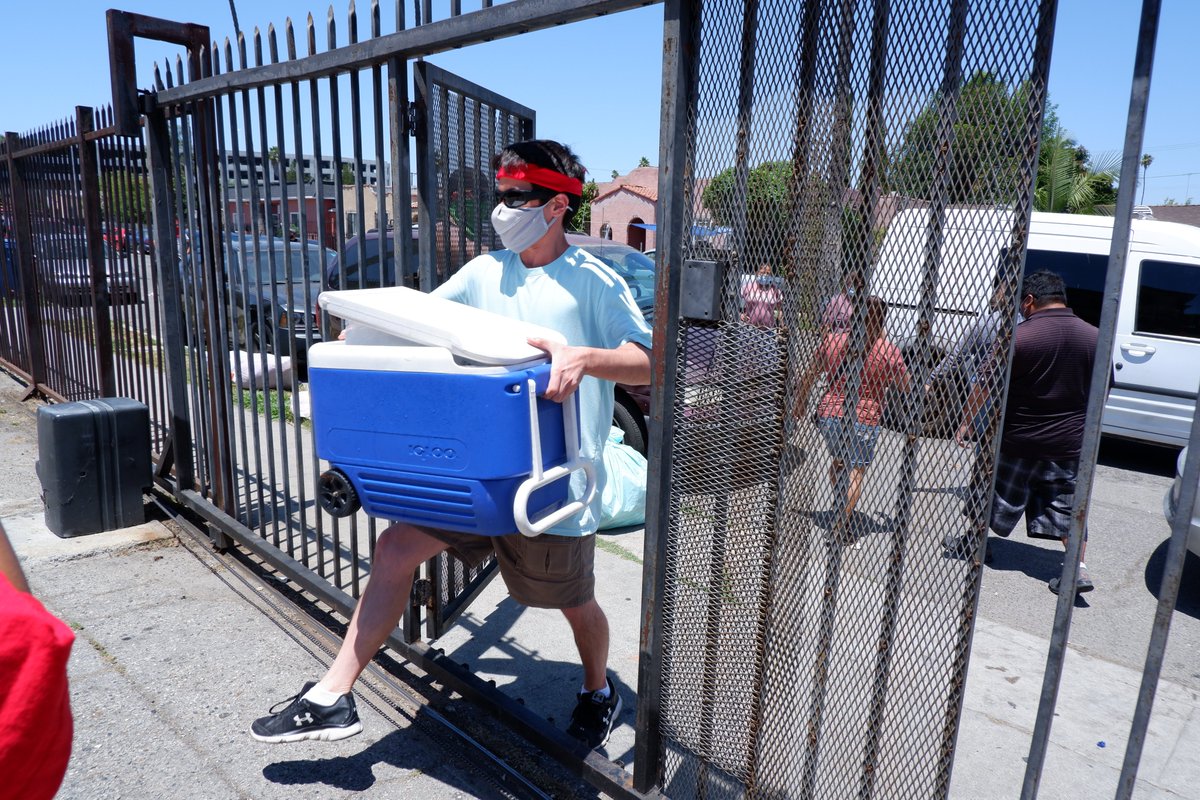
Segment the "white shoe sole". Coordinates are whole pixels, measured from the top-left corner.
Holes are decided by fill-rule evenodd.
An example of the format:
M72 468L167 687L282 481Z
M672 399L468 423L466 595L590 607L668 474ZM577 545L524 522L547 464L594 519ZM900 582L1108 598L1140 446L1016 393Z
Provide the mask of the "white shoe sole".
M323 741L336 741L348 738L361 732L362 728L361 720L345 727L327 728L274 736L265 736L257 734L251 731L252 738L259 741L269 743L286 743L306 740Z

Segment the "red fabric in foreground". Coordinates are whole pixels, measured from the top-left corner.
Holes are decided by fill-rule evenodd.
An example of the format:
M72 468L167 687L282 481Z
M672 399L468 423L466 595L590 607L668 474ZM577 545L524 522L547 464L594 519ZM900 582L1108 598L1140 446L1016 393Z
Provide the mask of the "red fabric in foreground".
M24 800L51 800L61 784L71 753L73 730L67 679L67 663L74 637L70 628L52 615L31 595L17 590L0 575L0 798L20 798Z

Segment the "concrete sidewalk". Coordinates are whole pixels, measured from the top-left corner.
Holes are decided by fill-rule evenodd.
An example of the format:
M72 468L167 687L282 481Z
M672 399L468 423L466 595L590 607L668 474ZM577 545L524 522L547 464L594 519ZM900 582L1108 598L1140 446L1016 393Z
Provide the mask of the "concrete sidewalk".
M487 777L448 758L444 746L417 723L419 709L377 709L360 700L365 732L343 742L273 746L256 743L246 733L252 719L320 673L327 657L271 619L270 609L235 590L234 579L220 561L160 523L75 539L60 540L45 529L33 465L36 458L35 402L20 403L20 385L0 374L0 514L38 597L77 632L69 670L76 727L75 747L61 798L337 798L364 792L380 797L501 797ZM977 622L951 797L970 800L1018 796L1039 694L1048 640L993 620ZM450 655L565 727L579 673L573 641L560 615L516 606L498 581L487 588L454 629L436 643ZM1040 795L1046 798L1113 797L1141 672L1071 649ZM600 538L597 561L600 600L613 625L611 665L627 708L607 750L608 758L628 763L633 756L641 592L642 534L637 531ZM1200 774L1200 694L1194 688L1163 680L1148 735L1136 796L1153 800L1196 797Z

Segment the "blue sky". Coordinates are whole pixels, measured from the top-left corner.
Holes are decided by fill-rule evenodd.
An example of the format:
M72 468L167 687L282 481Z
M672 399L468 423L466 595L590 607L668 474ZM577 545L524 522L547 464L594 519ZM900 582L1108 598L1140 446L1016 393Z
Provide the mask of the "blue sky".
M430 61L537 109L539 133L568 141L579 153L595 179L606 180L613 169L626 172L643 156L657 162L660 103L662 7L658 5L430 57ZM0 50L0 115L4 129L25 132L69 116L75 104L103 105L110 99L104 10L110 7L206 24L219 39L233 32L228 0L191 0L186 6L146 0L63 0L58 3L22 3L6 9L6 46ZM1136 0L1060 0L1049 92L1065 128L1092 152L1119 151L1124 141L1128 97L1140 8ZM1144 149L1155 157L1145 184L1145 202L1200 200L1200 105L1195 88L1195 31L1200 28L1200 4L1187 0L1166 0L1163 11ZM309 9L302 0L235 0L243 31L274 22L280 26L289 14L301 25ZM149 84L149 63L176 53L172 47L139 41L137 51L142 84ZM323 49L326 7L316 7L319 49ZM384 32L390 31L391 1L384 0ZM367 2L360 7L360 37L365 39ZM344 3L338 2L339 36L344 37ZM436 14L443 14L448 0L435 0ZM463 0L465 11L479 6L477 0Z

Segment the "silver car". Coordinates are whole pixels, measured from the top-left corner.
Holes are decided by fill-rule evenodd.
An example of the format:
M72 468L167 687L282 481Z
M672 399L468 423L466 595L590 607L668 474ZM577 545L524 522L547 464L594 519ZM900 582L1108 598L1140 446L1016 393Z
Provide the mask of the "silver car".
M1187 448L1183 448L1178 457L1175 481L1164 497L1164 513L1169 523L1173 523L1178 507L1179 498L1182 492L1182 476L1187 454ZM1189 552L1200 558L1200 505L1195 505L1192 510L1190 528L1187 545Z

